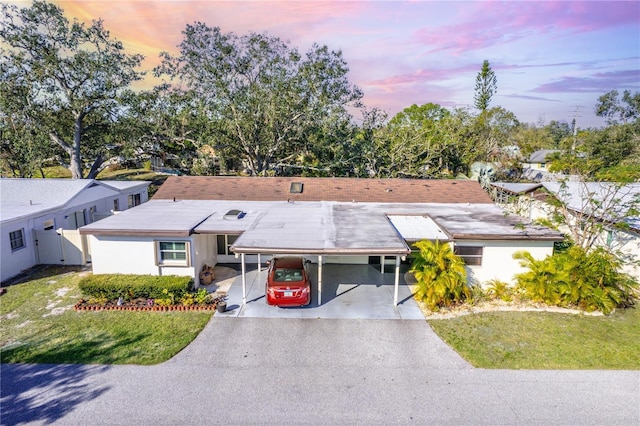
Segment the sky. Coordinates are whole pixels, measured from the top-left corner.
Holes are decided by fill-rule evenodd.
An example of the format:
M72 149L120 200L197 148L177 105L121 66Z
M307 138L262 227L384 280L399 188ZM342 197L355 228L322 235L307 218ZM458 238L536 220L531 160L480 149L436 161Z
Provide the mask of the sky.
M158 55L161 51L176 52L186 25L197 21L240 35L253 31L279 37L305 53L314 42L341 51L349 67L349 80L363 90L365 106L382 108L391 116L414 104L436 103L448 108L472 106L476 76L484 60L488 60L497 77L498 89L490 106L500 106L514 113L522 123L545 123L554 120L571 122L575 117L579 128L602 127L605 121L596 116L594 110L599 96L613 89L640 91L640 1L365 1L148 1L142 0L112 1L54 0L69 17L89 22L100 17L112 36L123 42L128 52L145 54L144 68L150 69L159 62Z

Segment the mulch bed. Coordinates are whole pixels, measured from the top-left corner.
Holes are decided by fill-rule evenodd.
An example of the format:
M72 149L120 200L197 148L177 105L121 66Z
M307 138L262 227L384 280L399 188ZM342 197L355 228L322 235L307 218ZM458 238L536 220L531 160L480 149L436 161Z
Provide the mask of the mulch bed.
M107 310L130 311L200 311L215 310L219 302L224 302L224 296L216 296L210 303L202 304L196 304L187 306L180 304L168 306L162 306L154 304L151 299L139 298L119 304L117 300L109 301L103 304L93 304L84 299L82 299L73 306L76 311L98 311Z

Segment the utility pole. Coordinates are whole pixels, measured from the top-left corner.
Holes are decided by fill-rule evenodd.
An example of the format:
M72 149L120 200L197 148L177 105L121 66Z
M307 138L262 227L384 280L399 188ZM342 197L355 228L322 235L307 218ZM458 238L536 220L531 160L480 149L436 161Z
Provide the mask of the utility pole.
M573 122L572 120L573 128L573 137L574 135L571 151L574 154L577 142L577 118L581 118L583 116L579 115L580 109L580 108L584 108L584 106L580 105L576 105L574 110L573 113Z

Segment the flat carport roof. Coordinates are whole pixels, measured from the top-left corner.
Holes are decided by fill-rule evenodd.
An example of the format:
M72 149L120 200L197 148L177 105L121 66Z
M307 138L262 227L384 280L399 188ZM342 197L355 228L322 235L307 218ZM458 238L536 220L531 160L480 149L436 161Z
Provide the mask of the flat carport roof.
M253 221L230 249L241 256L243 305L246 303L246 273L245 254L271 254L318 255L318 303L321 304L323 259L324 255L372 255L396 257L396 285L394 295L394 306L398 301L399 267L401 258L412 251L385 214L374 214L366 209L341 209L339 203L327 202L269 202L268 212ZM196 232L211 232L219 227L217 218L211 216L206 222L197 227Z

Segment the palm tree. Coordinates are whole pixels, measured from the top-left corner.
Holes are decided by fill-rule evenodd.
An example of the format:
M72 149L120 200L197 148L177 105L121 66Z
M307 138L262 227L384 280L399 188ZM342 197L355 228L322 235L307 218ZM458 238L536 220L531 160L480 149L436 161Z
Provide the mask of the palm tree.
M416 297L425 302L430 309L436 311L443 306L450 306L463 301L472 294L467 284L467 276L464 262L459 256L455 255L449 244L435 241L424 240L416 243L415 247L419 249L418 253L414 254L414 260L410 270L414 275L417 281L418 288L416 292Z

